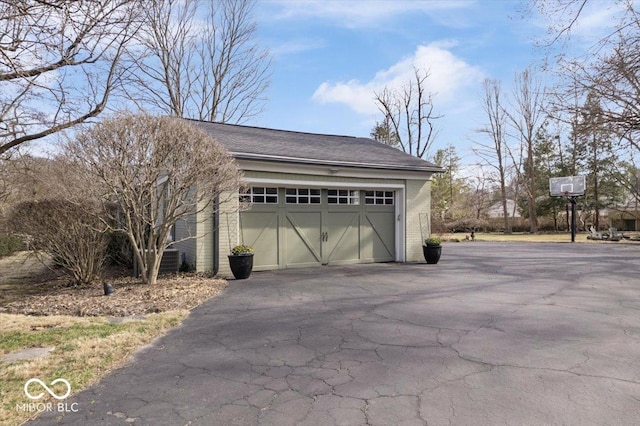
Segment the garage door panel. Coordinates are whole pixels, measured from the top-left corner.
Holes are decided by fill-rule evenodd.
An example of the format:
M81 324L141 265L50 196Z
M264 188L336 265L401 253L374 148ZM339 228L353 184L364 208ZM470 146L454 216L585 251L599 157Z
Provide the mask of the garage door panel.
M321 233L319 224L321 223L321 214L318 210L314 212L287 212L286 217L287 222L285 239L287 266L310 266L320 264L322 260L321 249Z
M279 244L279 219L277 211L249 211L241 213L240 218L241 222L242 238L245 244L253 245L254 249L254 270L267 270L277 268L280 263L279 252L278 248Z
M395 213L391 211L368 211L365 215L365 223L363 227L362 249L364 260L379 262L382 261L395 261Z
M359 211L343 212L335 212L329 211L325 219L326 237L323 247L324 255L324 263L352 263L357 262L360 258L360 216Z
M258 188L250 194L251 210L240 213L241 242L255 247L254 270L265 270L282 268L315 266L323 264L340 264L395 261L396 218L395 191L383 190L356 190L347 188L333 189L293 188Z

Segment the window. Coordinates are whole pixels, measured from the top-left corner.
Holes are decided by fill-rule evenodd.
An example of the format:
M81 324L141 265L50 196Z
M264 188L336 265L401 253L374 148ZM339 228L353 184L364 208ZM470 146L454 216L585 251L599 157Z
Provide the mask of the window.
M330 189L328 192L328 196L327 200L328 204L336 204L355 205L359 205L360 201L360 192L357 190L348 190L342 189L338 190L334 189Z
M287 188L285 200L287 204L320 204L320 189L294 188Z
M365 203L368 205L394 205L394 191L365 191Z
M255 204L278 204L278 189L271 187L252 187L245 193L240 195L240 202L249 202Z

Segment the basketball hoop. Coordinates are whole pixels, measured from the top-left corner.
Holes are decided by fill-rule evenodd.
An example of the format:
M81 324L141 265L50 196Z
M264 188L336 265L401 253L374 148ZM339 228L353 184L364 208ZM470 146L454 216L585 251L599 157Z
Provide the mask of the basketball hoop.
M571 203L571 242L575 242L576 228L576 211L577 197L585 195L585 176L568 176L566 177L557 177L549 178L549 195L553 197L565 197L567 201L567 206Z

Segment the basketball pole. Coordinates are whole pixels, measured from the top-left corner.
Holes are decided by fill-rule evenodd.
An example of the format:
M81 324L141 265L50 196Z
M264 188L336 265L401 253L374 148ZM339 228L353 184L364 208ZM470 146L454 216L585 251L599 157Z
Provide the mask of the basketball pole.
M575 242L576 232L576 197L572 195L569 199L569 200L571 204L571 212L572 216L571 221L571 243Z

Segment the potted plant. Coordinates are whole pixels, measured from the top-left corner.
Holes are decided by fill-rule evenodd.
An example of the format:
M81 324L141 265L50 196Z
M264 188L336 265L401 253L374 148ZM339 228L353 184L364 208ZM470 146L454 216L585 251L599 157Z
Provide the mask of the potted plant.
M430 237L425 239L423 247L423 253L427 264L437 264L441 256L442 248L440 239L436 237Z
M238 279L245 279L249 277L252 271L253 263L254 250L252 246L242 244L244 245L238 245L232 248L231 253L228 257L230 267L235 278Z

